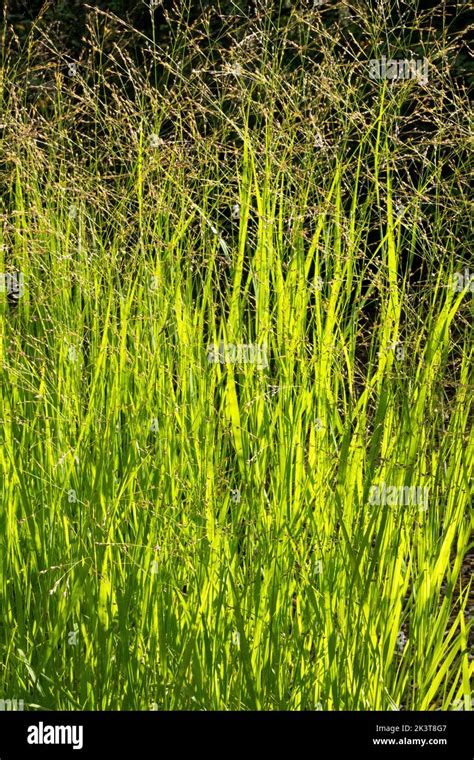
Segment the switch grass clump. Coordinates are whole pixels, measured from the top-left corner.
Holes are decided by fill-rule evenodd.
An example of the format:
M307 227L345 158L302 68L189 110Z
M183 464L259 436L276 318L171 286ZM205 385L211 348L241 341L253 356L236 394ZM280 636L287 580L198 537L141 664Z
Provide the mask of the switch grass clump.
M458 40L446 27L436 36L427 17L416 16L415 26L390 29L381 4L356 4L343 15L330 3L221 15L218 3L190 23L185 2L169 20L170 36L136 31L113 15L91 10L80 54L73 65L38 19L22 46L5 23L1 80L1 269L5 284L22 274L22 294L0 293L1 394L0 399L0 698L24 700L25 709L94 710L471 710L470 486L472 475L472 285L469 252L470 226L468 126L472 118L462 77L453 76ZM428 60L428 80L370 78L370 60L409 58L410 44L417 59Z

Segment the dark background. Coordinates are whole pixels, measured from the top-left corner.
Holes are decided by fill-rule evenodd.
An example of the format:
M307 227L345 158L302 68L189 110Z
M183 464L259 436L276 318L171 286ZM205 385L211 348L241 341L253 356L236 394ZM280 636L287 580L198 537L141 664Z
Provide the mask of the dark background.
M88 7L110 12L127 21L137 29L150 36L152 32L151 15L146 3L140 0L50 0L6 0L8 22L20 37L25 35L41 14L43 21L59 32L63 43L72 51L81 46L81 38L85 31L85 24ZM406 28L408 32L411 20L420 12L433 10L429 23L439 34L447 26L450 34L455 34L462 30L467 34L470 3L464 0L391 0L391 16L395 27L402 14L406 14ZM193 0L190 4L189 21L193 21L205 11L216 10L213 19L216 34L219 33L219 22L225 24L224 18L241 14L250 19L258 14L256 0L220 0L216 3L209 0ZM187 3L182 0L162 0L154 12L155 28L158 40L167 35L175 17ZM291 7L306 7L315 0L292 0L286 3L275 0L272 4L274 16L289 14ZM338 3L333 0L328 0L319 8L329 24L338 13ZM362 1L354 0L353 5L370 8L377 0ZM357 37L357 29L352 31Z

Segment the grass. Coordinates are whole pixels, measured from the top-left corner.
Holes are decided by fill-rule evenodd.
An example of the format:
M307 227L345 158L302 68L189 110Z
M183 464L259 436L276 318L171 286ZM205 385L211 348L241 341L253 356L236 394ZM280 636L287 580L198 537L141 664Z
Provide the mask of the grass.
M366 62L393 49L375 47L380 18L360 16L364 50L353 52L346 27L314 10L272 18L235 19L232 39L200 47L211 17L191 27L184 14L168 47L145 39L109 15L91 13L83 57L73 78L39 24L19 52L12 38L4 53L2 76L2 271L23 271L26 291L14 309L0 296L2 374L0 472L0 697L24 699L27 709L293 710L470 709L472 594L464 569L470 550L470 487L473 454L470 406L472 387L472 291L452 288L453 275L469 265L468 100L448 64L457 40L429 36L421 43L430 63L430 83L370 81ZM269 366L208 362L208 346L218 343L266 345ZM429 504L371 504L374 484L429 488ZM109 40L106 23L145 49L148 65L136 66L126 47Z

